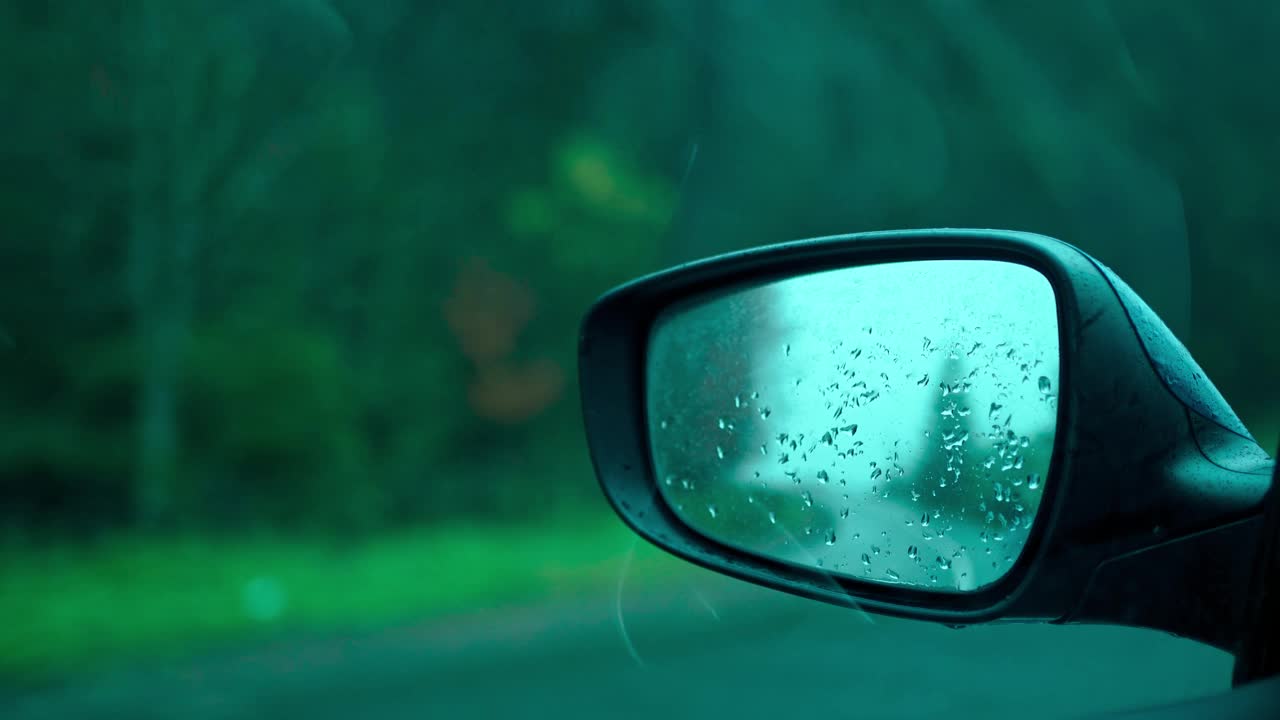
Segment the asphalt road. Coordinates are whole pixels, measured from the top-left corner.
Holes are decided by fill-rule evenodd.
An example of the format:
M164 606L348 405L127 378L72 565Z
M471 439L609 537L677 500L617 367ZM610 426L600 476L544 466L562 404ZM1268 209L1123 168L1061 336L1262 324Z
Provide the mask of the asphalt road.
M956 629L882 618L785 596L708 574L688 576L663 588L593 597L563 598L539 606L478 612L467 616L341 636L294 638L170 666L120 670L0 701L0 715L13 720L43 718L507 718L851 718L1065 718L1164 703L1224 691L1229 683L1230 659L1228 655L1158 633L1118 628L1009 625Z

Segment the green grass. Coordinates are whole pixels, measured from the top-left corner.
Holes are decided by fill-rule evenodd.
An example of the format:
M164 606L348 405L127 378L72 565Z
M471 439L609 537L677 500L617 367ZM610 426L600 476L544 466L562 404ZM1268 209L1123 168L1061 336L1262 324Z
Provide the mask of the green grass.
M141 658L175 657L284 632L357 628L609 587L635 537L616 518L600 513L516 526L461 524L390 535L347 545L330 540L264 538L217 540L195 537L164 540L122 537L90 546L0 549L0 678L34 681ZM676 563L643 544L630 570L638 582L671 572Z

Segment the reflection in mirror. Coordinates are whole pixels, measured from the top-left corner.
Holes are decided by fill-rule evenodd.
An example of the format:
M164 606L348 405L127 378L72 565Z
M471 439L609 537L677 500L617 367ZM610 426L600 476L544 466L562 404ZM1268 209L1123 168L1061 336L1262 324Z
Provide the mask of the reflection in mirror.
M652 458L663 498L685 524L709 538L747 552L848 577L939 591L973 591L995 582L1008 572L1024 547L1040 503L1054 445L1059 367L1057 308L1053 288L1040 272L1019 264L981 259L907 262L839 269L701 297L665 311L653 327L647 359L647 407Z

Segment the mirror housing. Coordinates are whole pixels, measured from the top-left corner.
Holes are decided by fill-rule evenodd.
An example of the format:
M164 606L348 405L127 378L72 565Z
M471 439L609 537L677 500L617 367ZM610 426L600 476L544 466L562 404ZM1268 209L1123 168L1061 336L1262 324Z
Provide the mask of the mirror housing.
M996 620L1111 623L1162 629L1233 651L1266 493L1273 463L1179 342L1137 296L1101 263L1069 244L1036 234L983 230L923 230L846 235L767 246L687 264L634 281L603 296L587 313L579 343L580 383L588 446L605 495L621 518L641 536L681 558L737 578L803 596L874 612L959 626ZM996 260L1028 265L1049 279L1057 299L1060 357L1057 432L1039 513L1019 558L998 581L968 593L933 593L906 586L876 583L783 562L718 543L692 529L663 501L651 459L646 401L646 355L654 322L671 305L730 288L841 268L921 260Z

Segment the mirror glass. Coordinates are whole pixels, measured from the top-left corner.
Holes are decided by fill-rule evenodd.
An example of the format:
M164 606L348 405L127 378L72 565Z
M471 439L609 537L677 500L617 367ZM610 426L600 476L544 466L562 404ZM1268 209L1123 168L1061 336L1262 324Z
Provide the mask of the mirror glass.
M970 592L991 584L1008 572L1024 546L1037 515L1054 447L1059 369L1059 340L1055 294L1049 280L1033 268L1003 261L947 260L869 265L810 274L704 296L670 308L656 321L648 347L646 396L651 454L663 500L694 531L740 550L842 576L945 592Z

